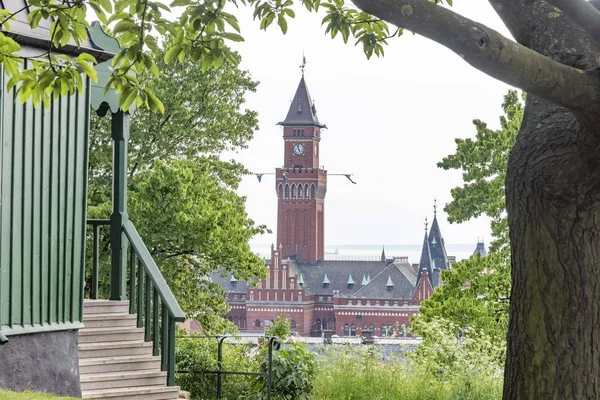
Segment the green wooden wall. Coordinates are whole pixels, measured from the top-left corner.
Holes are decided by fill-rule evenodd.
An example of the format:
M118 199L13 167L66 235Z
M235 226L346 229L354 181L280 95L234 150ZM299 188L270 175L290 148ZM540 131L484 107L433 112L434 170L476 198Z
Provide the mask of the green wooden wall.
M35 109L30 102L22 104L13 91L6 92L6 77L0 73L0 188L0 326L5 334L11 334L76 328L81 326L84 262L89 120L89 80L86 84L85 92L55 100L49 111L41 105Z

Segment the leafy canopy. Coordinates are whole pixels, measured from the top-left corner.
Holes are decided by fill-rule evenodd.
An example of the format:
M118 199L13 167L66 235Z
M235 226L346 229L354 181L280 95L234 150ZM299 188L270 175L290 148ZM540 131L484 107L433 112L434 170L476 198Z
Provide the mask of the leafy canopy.
M482 257L478 254L454 264L452 270L442 271L443 285L435 290L431 297L421 305L419 317L413 318L413 330L425 338L416 357L431 357L429 363L437 368L442 366L451 367L461 359L459 355L470 347L475 348L474 353L480 352L482 357L488 357L494 365L502 366L505 354L511 281L510 254L504 192L508 156L513 146L522 120L524 108L516 91L509 91L502 105L504 113L500 118L501 126L500 130L490 130L484 122L477 119L473 121L477 131L475 139L456 139L456 153L448 156L437 165L445 169L459 169L463 171L464 186L451 189L452 200L445 208L452 222L462 222L486 213L490 218L494 239L488 257ZM449 335L452 339L446 341L456 354L450 351L440 351L438 335ZM461 350L455 349L457 337L469 344Z
M266 227L257 225L246 215L245 198L235 193L246 169L236 162L222 160L219 156L225 150L236 150L246 146L257 127L256 112L243 109L244 95L256 89L256 83L249 78L247 72L238 70L239 56L232 62L228 62L218 69L203 71L198 62L186 60L180 65L164 65L164 74L160 79L147 74L148 86L165 97L165 114L158 114L140 108L132 119L129 152L128 212L186 314L197 321L205 332L220 333L233 329L232 324L218 316L229 312L223 288L206 278L211 273L223 269L246 281L265 274L264 261L250 250L248 243L253 236L266 231ZM111 212L112 149L109 118L93 117L90 140L88 215L92 218L106 218ZM100 290L108 290L108 253L105 251ZM181 91L184 78L189 90ZM162 58L159 52L157 64L162 65Z
M373 55L382 56L388 39L403 34L400 28L392 32L385 22L346 4L345 0L268 0L174 0L168 5L158 0L26 0L26 7L14 12L0 10L0 24L9 33L18 13L30 6L28 21L32 30L44 23L49 24L48 39L52 44L44 53L29 58L32 62L22 69L23 57L19 55L20 45L7 33L0 32L0 61L9 77L8 87L17 86L21 101L32 99L36 107L42 100L48 108L53 97L69 94L82 89L82 73L96 81L96 72L90 65L97 62L91 54L83 54L72 60L63 55L57 55L64 46L71 44L79 46L88 39L89 20L99 20L107 31L119 41L123 49L112 59L112 73L106 88L113 88L120 96L120 107L127 110L134 101L138 106L145 105L155 111L164 110L159 99L140 77L149 72L158 78L162 70L161 64L157 62L156 55L163 53L164 63L181 62L187 59L198 61L204 71L222 66L226 60L232 61L236 56L228 45L244 40L236 17L227 11L233 7L246 6L254 9L254 17L265 30L275 22L283 34L287 32L289 20L295 17L294 7L301 6L315 12L322 8L325 12L322 24L333 39L339 34L346 43L352 37L369 58ZM402 12L409 15L413 12L411 6L404 6ZM451 5L451 0L445 2Z

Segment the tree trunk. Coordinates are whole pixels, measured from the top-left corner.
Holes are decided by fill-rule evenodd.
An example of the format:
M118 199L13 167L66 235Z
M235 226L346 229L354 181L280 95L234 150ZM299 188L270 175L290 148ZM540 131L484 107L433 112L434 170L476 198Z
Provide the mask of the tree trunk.
M512 250L512 290L504 394L504 400L528 399L539 400L600 399L600 125L600 121L577 115L529 95L522 127L509 160L506 187L506 198Z

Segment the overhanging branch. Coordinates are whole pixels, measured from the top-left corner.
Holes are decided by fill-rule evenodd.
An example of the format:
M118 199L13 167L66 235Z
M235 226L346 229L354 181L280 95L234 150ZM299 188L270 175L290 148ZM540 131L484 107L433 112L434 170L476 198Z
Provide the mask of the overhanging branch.
M561 10L570 18L593 38L596 42L600 43L600 12L591 3L586 0L546 0L547 2Z
M586 110L596 106L600 97L599 89L600 81L594 76L583 71L557 62L511 40L483 25L427 0L353 0L354 4L362 10L395 25L412 31L439 43L461 56L464 60L477 69L495 78L559 105L575 110Z

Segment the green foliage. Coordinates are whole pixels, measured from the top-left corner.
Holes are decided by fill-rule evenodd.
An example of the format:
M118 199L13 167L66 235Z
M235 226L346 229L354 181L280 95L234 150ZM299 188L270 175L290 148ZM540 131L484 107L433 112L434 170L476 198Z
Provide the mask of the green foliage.
M374 54L382 57L388 39L402 34L400 27L391 33L387 23L366 13L358 11L343 0L221 0L174 0L169 5L159 0L75 0L67 2L56 0L27 0L28 5L36 7L28 14L30 27L35 30L43 20L51 24L47 39L54 45L35 58L38 66L21 71L22 60L17 54L20 47L13 39L0 32L0 62L4 67L13 85L25 83L18 88L22 101L32 98L36 106L41 100L49 107L51 96L60 96L66 87L70 93L80 88L81 73L95 80L97 75L89 63L96 63L91 55L74 62L66 61L52 54L68 44L81 45L87 38L86 30L90 27L88 20L99 20L105 29L118 40L122 48L112 60L112 73L106 87L114 89L120 96L120 108L127 109L135 102L138 107L144 105L151 110L163 112L162 100L168 99L155 94L142 78L147 72L158 78L163 68L156 62L156 56L161 53L166 64L194 60L205 71L235 60L236 56L229 46L233 42L243 41L238 21L228 10L241 5L254 8L254 17L265 31L274 21L283 33L287 33L289 20L295 18L294 6L302 6L315 13L322 7L326 14L323 20L327 32L334 38L339 32L345 43L353 36L356 45L361 45L368 59ZM0 10L0 25L9 32L16 13ZM403 14L410 15L412 10L402 9ZM445 0L447 4L452 5L452 0ZM439 4L443 0L433 0ZM176 19L169 17L179 15Z
M442 272L443 285L435 290L431 297L421 304L420 316L412 319L412 331L425 338L428 332L420 328L422 324L440 319L452 325L448 328L454 338L458 335L473 337L484 335L501 344L505 343L508 325L508 313L511 284L510 267L509 260L499 253L491 253L486 257L475 255L468 259L453 264L453 269Z
M500 400L502 395L502 379L497 374L467 366L453 374L439 375L437 371L433 373L417 364L406 361L384 362L373 346L327 346L326 353L318 358L318 370L311 398L323 400L341 400L358 399L381 400L393 399L414 400Z
M460 223L484 214L491 218L492 233L495 239L491 246L491 251L502 251L508 255L508 225L505 206L505 180L508 157L513 146L523 118L524 107L517 92L511 89L504 98L502 106L504 113L500 118L501 129L497 130L489 129L485 123L477 119L473 121L477 131L475 140L469 138L465 139L455 139L457 146L456 153L448 156L438 163L438 167L448 170L454 169L463 171L463 186L452 189L452 200L444 209L447 213L450 222Z
M245 198L236 194L241 177L247 171L240 164L221 160L218 155L223 151L244 148L257 126L256 112L241 109L245 93L255 89L256 83L237 68L239 57L235 63L228 63L218 70L203 71L197 62L187 61L178 66L164 66L165 75L159 79L150 75L146 77L153 90L165 97L165 114L158 114L140 109L131 121L131 134L129 142L129 217L133 221L187 316L197 319L204 331L219 333L232 330L234 325L218 316L229 311L222 288L206 279L206 275L223 267L240 279L250 279L265 275L264 261L250 250L248 242L255 235L266 231L265 226L257 226L245 213ZM88 212L89 218L106 218L111 210L112 150L109 119L95 117L92 122L90 145ZM106 236L103 241L103 264L100 270L100 292L108 291L108 253ZM184 79L188 88L183 92Z
M274 400L282 400L309 399L316 374L316 356L310 352L306 344L302 342L293 342L284 346L279 351L273 351L272 362L272 387L271 398ZM267 377L261 376L255 379L252 386L254 395L250 398L259 399L266 399ZM260 372L267 372L268 364L268 347L264 342L258 355L260 362Z
M187 339L179 338L176 342L176 371L216 371L218 367L218 346L216 338L192 338ZM189 374L176 374L176 382L184 391L189 391L193 400L216 399L217 377L213 374ZM222 369L227 371L256 372L259 367L251 354L252 345L248 344L230 344L224 343L223 348ZM222 391L224 400L236 400L245 397L250 391L250 380L247 376L235 375L225 375L223 379Z
M284 341L290 337L292 333L291 328L291 323L289 318L285 318L280 315L279 314L273 322L272 326L265 328L265 336L271 336L279 338L282 341Z

